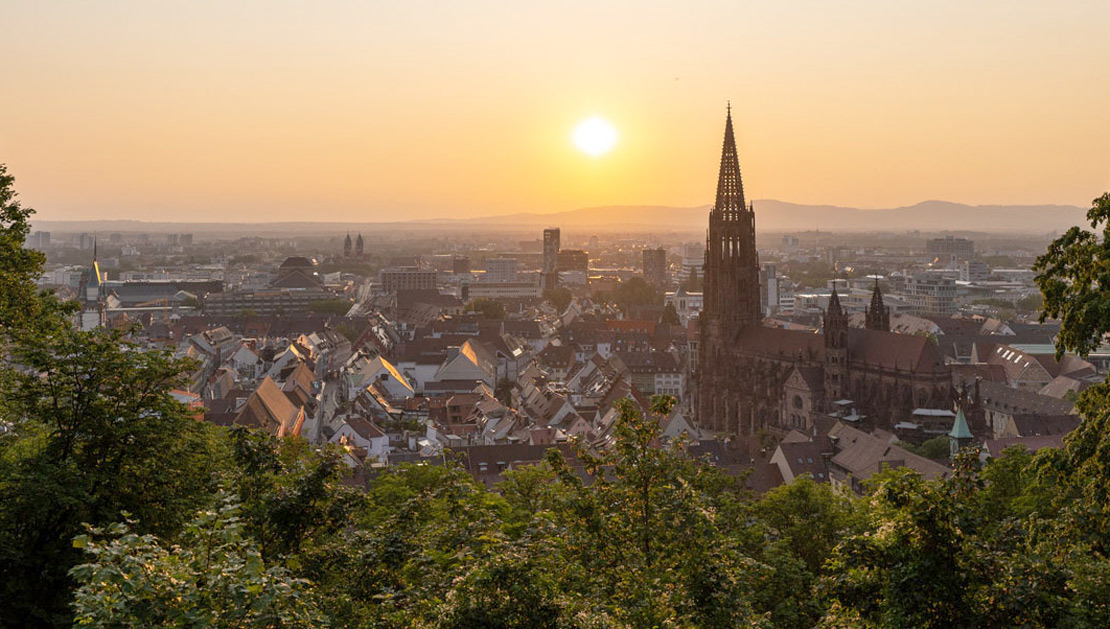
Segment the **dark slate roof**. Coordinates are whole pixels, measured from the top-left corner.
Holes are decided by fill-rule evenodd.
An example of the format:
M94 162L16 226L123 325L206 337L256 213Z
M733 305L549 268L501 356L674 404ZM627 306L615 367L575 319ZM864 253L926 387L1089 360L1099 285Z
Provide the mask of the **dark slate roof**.
M929 338L923 336L899 334L890 332L866 329L849 329L849 355L851 361L887 367L896 367L918 373L947 372L944 358Z
M301 268L311 269L315 266L313 262L307 258L302 256L292 256L285 259L278 268L281 270L289 270Z
M1072 402L1043 395L1030 391L1012 388L996 383L984 381L980 383L980 394L984 406L1016 415L1025 414L1050 415L1061 415L1070 413L1075 406Z
M282 274L269 285L274 288L319 288L323 283L311 269L306 270L295 268L290 270L283 270Z
M804 381L811 391L823 391L823 386L824 374L822 368L814 366L806 366L802 365L797 367L797 370Z
M795 477L808 473L816 482L828 482L828 472L826 463L822 457L821 446L813 441L800 441L788 442L784 441L780 443L778 447L782 452L787 465Z
M1080 420L1077 415L1069 414L1043 415L1027 414L1013 415L1014 423L1019 434L1024 437L1036 436L1059 435L1067 434L1074 430L1078 427Z
M657 351L617 351L613 353L634 373L672 373L679 371L679 364L675 357L669 352Z
M737 344L745 351L770 358L793 359L800 356L804 359L819 359L823 362L824 354L824 340L823 336L809 332L766 327L750 327L741 333Z
M1043 448L1061 448L1063 445L1063 434L1026 437L1019 437L995 439L989 439L984 442L989 455L996 458L1000 456L1005 448L1016 445L1024 446L1027 451L1033 453Z
M368 419L358 416L350 416L344 420L355 432L365 439L379 438L386 435L378 426Z

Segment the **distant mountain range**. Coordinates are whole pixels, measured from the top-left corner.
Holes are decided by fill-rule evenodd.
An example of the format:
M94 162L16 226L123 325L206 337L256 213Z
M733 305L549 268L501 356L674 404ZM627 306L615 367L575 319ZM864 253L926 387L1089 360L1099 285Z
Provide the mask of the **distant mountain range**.
M241 230L251 234L316 233L355 230L376 231L401 228L415 231L434 230L438 228L512 230L557 226L566 229L585 229L603 231L701 233L706 227L709 207L627 206L607 206L552 213L523 213L464 219L443 218L396 222L351 223L347 222L193 223L149 222L127 220L81 221L34 220L34 228L63 232L86 231L152 232L187 231L202 233L233 233ZM1072 226L1085 224L1086 209L1075 206L1051 205L1032 206L967 205L943 201L927 201L906 207L866 210L854 208L794 204L775 200L757 200L755 204L757 230L762 232L819 231L833 232L970 231L999 233L1045 234L1064 231Z
M898 231L914 230L931 231L968 231L1040 234L1063 231L1084 222L1086 210L1080 207L1059 205L1029 206L973 206L943 201L927 201L908 207L866 210L844 207L804 205L772 200L754 201L758 231L775 232L815 230L838 232ZM633 231L701 231L706 229L709 206L684 208L660 206L611 206L588 208L550 214L523 213L474 219L459 219L459 223L478 225L559 226L566 228L609 228Z

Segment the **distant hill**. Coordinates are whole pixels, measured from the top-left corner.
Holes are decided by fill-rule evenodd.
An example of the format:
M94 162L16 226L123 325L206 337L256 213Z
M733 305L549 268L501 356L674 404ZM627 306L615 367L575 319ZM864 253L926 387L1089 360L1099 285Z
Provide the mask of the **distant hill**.
M672 232L701 233L706 227L709 207L629 206L607 206L552 213L522 213L465 219L444 218L402 222L377 222L363 223L343 222L201 223L146 222L129 220L81 221L34 221L35 228L63 232L86 231L151 232L188 231L207 233L243 232L257 235L332 232L339 230L377 231L400 228L418 231L431 231L439 228L513 230L557 226L567 229L614 230L630 232ZM1085 224L1086 209L1074 206L1054 205L1033 206L967 205L943 201L925 201L912 206L886 209L863 209L818 205L804 205L772 200L756 200L757 230L764 232L781 232L819 229L827 232L924 231L974 231L992 233L1044 234L1063 231L1075 225Z
M786 231L818 229L831 232L900 231L919 229L923 231L970 231L1043 234L1062 231L1084 222L1086 210L1075 206L1052 205L1040 206L974 206L942 201L927 201L908 207L868 210L831 206L802 205L774 200L754 201L759 231ZM551 214L524 213L458 221L469 224L532 226L561 226L567 228L620 228L637 231L669 229L675 231L700 231L706 228L709 206L684 208L660 206L612 206L588 208Z

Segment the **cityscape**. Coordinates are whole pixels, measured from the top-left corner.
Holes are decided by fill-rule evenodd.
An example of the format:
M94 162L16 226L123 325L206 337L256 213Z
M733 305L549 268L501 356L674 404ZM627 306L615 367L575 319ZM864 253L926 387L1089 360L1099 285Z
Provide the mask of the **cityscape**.
M0 626L425 627L1110 627L1110 292L1110 158L1053 143L1108 138L1101 84L1066 125L1032 134L1029 160L1044 166L1045 182L951 150L952 166L923 171L921 182L890 173L886 160L912 170L925 146L865 151L854 170L823 161L840 149L799 133L780 142L821 153L813 184L774 171L786 159L766 134L779 123L736 84L752 77L721 69L722 85L709 90L691 65L691 94L661 97L675 113L665 124L684 131L670 146L643 130L663 115L646 105L637 120L625 96L597 99L598 112L559 126L560 156L535 173L536 156L493 157L520 129L489 131L470 161L445 137L407 122L408 87L381 88L383 147L366 148L366 163L339 151L296 181L284 151L245 142L210 147L216 163L251 155L235 193L203 166L187 194L188 175L121 157L134 174L128 185L112 164L45 159L19 122L0 129ZM263 30L300 18L313 45L352 36L326 14L280 8ZM478 76L489 51L469 41L441 82ZM60 16L24 5L0 10L16 23L64 28ZM1000 43L1031 28L1038 10L1022 6L1014 24L983 28ZM373 15L406 24L417 9L346 8L353 23ZM114 113L101 113L121 148L144 140ZM190 51L215 28L205 14L180 32ZM1110 62L1106 44L1085 42L1084 56L1093 72ZM450 122L477 128L489 121L463 101ZM70 85L42 51L19 72L40 70ZM444 16L429 28L456 45L457 26ZM15 108L7 112L31 129L39 112ZM848 171L867 192L845 192L837 179ZM134 24L176 19L149 7ZM323 117L290 121L326 136ZM542 53L501 31L525 59ZM168 51L150 67L184 69ZM540 11L560 33L566 14ZM240 7L225 16L251 33ZM383 149L402 125L410 139ZM100 67L103 80L130 64ZM474 15L502 16L484 2ZM455 97L495 101L476 90ZM276 68L249 56L259 73ZM992 15L968 10L969 23Z

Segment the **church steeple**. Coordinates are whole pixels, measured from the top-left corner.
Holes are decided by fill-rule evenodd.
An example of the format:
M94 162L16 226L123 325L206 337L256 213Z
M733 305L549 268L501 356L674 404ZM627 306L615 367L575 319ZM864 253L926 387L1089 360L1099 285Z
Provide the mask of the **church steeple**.
M832 291L824 319L824 334L827 347L846 347L848 322L847 316L842 307L835 286Z
M877 276L876 278L870 304L865 317L865 326L869 329L885 331L890 331L890 325L889 308L886 307L883 301L881 291Z
M761 325L763 314L761 304L759 259L755 244L755 215L752 206L746 204L740 171L734 130L730 107L727 112L717 185L715 203L709 215L703 276L703 311L699 314L700 344L698 379L698 421L717 429L751 433L758 422L752 408L738 406L735 399L728 400L726 393L735 387L735 372L723 369L732 350L746 332Z
M762 319L759 280L759 265L755 242L755 225L754 208L746 206L741 178L730 108L727 114L716 193L716 202L710 214L704 271L704 307L707 317L719 316L723 327L721 336L732 339L745 327L759 324Z
M344 242L344 256L350 256L352 251L352 240L350 236L349 231L346 235Z
M970 430L967 420L962 407L959 408L951 430L948 436L950 437L950 454L953 459L960 450L971 445L974 441L974 437Z
M838 294L834 285L824 319L825 365L824 373L825 389L829 403L846 397L848 388L848 318L841 305Z
M745 199L736 146L730 104L726 118L726 125L721 157L716 197L715 210L723 214L725 220L737 220L739 212L752 211L747 205Z

